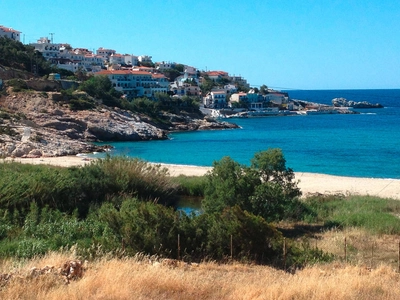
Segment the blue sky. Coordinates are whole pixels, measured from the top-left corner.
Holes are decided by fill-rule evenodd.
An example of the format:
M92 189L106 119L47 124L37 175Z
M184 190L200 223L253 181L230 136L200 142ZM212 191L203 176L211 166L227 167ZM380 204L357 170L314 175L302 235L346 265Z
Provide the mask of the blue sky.
M232 75L242 75L253 86L265 84L269 87L299 89L352 89L375 88L400 88L400 4L398 0L377 0L373 1L343 0L245 0L241 1L209 0L192 1L182 0L116 0L112 1L92 0L39 0L0 0L0 24L21 31L25 43L33 42L54 32L53 38L55 43L69 43L74 47L96 49L100 47L111 48L122 54L151 55L154 61L171 61L191 65L202 70L223 70Z

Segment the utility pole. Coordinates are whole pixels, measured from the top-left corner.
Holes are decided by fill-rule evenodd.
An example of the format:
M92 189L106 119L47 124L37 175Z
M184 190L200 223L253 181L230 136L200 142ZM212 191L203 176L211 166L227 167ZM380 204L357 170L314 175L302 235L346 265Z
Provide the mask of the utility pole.
M51 42L53 45L53 35L56 33L49 33L49 34L51 37Z

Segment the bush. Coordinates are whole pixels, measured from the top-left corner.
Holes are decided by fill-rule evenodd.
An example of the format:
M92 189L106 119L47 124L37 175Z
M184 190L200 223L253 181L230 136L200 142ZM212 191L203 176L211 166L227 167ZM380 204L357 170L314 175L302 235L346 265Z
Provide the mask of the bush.
M247 167L238 163L227 157L223 158L218 162L214 162L214 168L207 176L207 182L205 190L205 197L203 204L205 211L211 213L221 211L226 207L231 207L237 205L244 210L263 217L266 221L278 221L288 216L296 218L301 218L301 214L297 216L293 209L300 213L299 208L301 204L298 198L301 194L300 190L294 180L294 174L292 170L286 167L286 162L280 149L270 149L266 151L256 153L252 161L251 167Z
M17 79L15 78L8 81L7 80L7 85L13 87L13 91L15 92L19 92L28 89L28 87L25 81L21 79Z
M95 107L95 105L94 101L80 98L78 99L71 99L69 102L69 106L71 110L87 110L91 109Z

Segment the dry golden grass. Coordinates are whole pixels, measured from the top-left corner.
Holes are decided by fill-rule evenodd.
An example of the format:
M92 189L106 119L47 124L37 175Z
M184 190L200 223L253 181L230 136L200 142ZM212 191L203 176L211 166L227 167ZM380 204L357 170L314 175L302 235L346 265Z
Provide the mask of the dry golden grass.
M88 269L81 280L73 281L67 286L57 275L49 274L33 278L15 278L0 290L0 299L61 299L180 299L336 299L400 299L400 275L389 266L379 266L371 270L364 267L338 263L309 267L291 274L268 267L237 264L221 265L212 262L195 265L180 264L176 266L157 262L149 263L149 258L105 259L90 263ZM5 261L0 264L0 273L13 271L25 275L31 267L42 267L46 265L52 265L59 266L65 261L72 258L65 254L51 254L45 257L18 264L11 261Z
M383 264L395 269L398 269L399 248L399 237L395 235L372 235L365 230L360 228L347 228L343 230L334 229L315 234L314 237L309 240L311 244L326 252L334 254L337 258L345 259L345 238L347 243L346 257L348 262L354 265L362 265L375 268Z

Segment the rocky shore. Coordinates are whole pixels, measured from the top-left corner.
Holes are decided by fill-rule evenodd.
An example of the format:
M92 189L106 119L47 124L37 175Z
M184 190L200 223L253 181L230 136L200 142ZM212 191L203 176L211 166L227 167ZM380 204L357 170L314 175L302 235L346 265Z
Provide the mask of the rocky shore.
M213 119L180 115L167 114L160 116L167 121L168 126L158 126L147 117L117 108L112 108L102 105L90 110L84 110L74 111L70 109L68 104L58 101L60 94L55 92L41 92L31 91L14 93L9 89L0 96L0 157L22 157L29 158L63 156L104 150L108 146L102 147L97 146L92 143L94 142L134 141L157 140L168 139L168 133L172 131L238 128L234 123L218 122Z
M372 103L365 101L357 102L343 98L336 98L332 99L332 105L335 107L342 107L361 108L383 108L383 105L382 105L378 103Z

